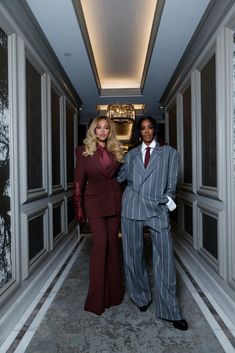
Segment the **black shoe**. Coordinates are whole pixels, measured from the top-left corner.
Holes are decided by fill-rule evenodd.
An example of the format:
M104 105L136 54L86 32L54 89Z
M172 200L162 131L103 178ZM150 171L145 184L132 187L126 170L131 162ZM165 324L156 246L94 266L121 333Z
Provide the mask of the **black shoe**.
M141 312L146 312L152 301L151 300L148 304L140 307L138 307Z
M188 324L186 320L182 319L183 320L176 320L172 321L173 323L174 328L181 330L185 330L185 332L188 328Z

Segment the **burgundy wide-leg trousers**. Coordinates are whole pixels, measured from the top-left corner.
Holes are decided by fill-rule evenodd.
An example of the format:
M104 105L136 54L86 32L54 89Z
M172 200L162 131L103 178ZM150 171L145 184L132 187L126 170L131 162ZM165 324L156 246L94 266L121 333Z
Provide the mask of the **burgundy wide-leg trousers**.
M108 307L118 305L121 303L124 295L123 281L122 276L118 234L120 223L120 218L117 214L116 216L111 216L99 218L89 218L88 221L93 237L93 243L90 255L89 268L89 286L87 298L85 303L84 310L92 312L100 316Z

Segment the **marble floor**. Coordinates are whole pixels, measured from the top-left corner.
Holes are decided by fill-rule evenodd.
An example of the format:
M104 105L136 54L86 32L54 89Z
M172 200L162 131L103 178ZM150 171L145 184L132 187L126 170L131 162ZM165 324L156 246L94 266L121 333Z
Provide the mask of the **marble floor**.
M147 312L141 312L135 307L126 294L123 303L119 306L110 308L100 317L83 310L88 284L88 265L89 253L92 241L91 237L87 236L82 238L79 244L73 251L58 273L51 281L38 298L38 302L34 303L0 348L1 353L113 353L220 353L224 352L229 353L235 352L235 326L225 315L213 300L209 293L205 293L195 279L193 275L188 272L180 258L176 257L178 295L183 313L189 324L189 331L180 331L173 328L171 323L156 319L152 303ZM146 238L146 255L151 279L151 244L150 239Z

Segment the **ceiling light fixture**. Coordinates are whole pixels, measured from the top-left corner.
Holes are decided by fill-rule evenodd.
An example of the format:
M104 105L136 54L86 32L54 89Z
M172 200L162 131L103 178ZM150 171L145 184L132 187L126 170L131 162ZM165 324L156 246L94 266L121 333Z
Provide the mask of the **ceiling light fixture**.
M138 104L134 103L132 105L134 106L135 112L135 117L138 116L142 116L144 114L145 110L145 104L139 103ZM97 105L96 108L99 114L102 115L107 115L108 109L108 105Z
M112 104L107 106L107 116L112 119L116 123L125 125L126 124L133 124L135 120L135 109L133 105L131 104Z

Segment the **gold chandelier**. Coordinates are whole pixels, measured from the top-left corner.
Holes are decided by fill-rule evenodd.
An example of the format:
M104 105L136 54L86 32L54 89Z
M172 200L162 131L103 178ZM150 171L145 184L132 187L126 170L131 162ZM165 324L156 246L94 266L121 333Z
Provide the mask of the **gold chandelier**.
M133 105L131 104L112 104L107 106L107 116L113 120L115 122L119 124L125 125L126 124L130 124L134 123L135 119L135 109Z

